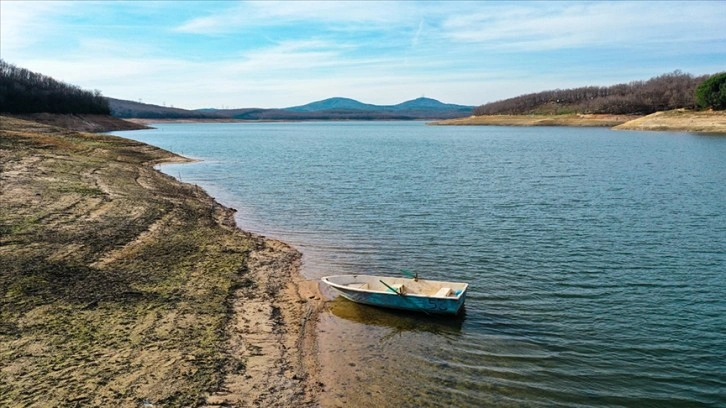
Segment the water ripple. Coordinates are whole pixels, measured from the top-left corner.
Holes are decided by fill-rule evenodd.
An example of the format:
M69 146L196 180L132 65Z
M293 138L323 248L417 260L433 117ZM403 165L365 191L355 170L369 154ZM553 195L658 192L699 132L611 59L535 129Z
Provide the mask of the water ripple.
M335 300L321 320L320 350L332 392L343 393L362 406L461 407L499 406L594 407L726 406L726 212L726 138L569 128L428 127L420 123L161 124L158 130L122 134L204 160L197 164L162 166L163 171L199 185L226 204L238 209L239 226L288 241L303 250L303 271L310 279L336 273L395 274L407 268L429 278L471 282L464 316L450 323L376 309Z

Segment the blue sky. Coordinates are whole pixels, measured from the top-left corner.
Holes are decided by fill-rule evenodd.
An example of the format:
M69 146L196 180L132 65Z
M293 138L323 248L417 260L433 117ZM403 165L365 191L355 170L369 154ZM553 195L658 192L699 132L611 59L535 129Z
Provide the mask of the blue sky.
M99 89L107 96L185 108L222 107L287 107L336 96L350 97L367 103L393 104L424 96L450 103L475 105L537 91L591 85L607 85L645 79L678 69L696 75L726 71L726 1L512 2L383 2L379 1L339 2L128 1L130 2L0 1L0 57L9 62L88 89Z

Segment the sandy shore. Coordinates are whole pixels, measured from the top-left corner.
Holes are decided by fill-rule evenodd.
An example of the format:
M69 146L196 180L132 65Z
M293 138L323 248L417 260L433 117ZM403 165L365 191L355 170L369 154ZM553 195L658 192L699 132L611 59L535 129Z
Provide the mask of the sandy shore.
M241 231L235 226L233 211L218 204L200 188L180 182L153 169L155 163L186 160L164 150L122 138L82 133L0 116L0 287L0 406L225 406L258 407L316 406L323 386L317 379L318 369L315 345L315 324L321 304L316 282L305 282L298 273L300 254L284 243Z
M579 114L557 115L487 115L433 122L432 125L448 125L471 126L482 125L487 126L563 126L586 127L609 127L619 130L635 130L678 131L722 134L726 134L726 112L697 112L681 110L658 112L645 116L623 115L591 115Z
M447 120L430 123L433 125L447 125L470 126L474 125L495 126L567 126L590 127L612 127L629 121L640 116L622 115L601 115L568 114L564 115L493 115L473 116L465 118Z
M614 127L617 130L642 130L665 131L677 131L720 134L726 134L726 112L722 111L710 111L696 112L681 110L673 110L675 111L659 112L640 118L635 119Z

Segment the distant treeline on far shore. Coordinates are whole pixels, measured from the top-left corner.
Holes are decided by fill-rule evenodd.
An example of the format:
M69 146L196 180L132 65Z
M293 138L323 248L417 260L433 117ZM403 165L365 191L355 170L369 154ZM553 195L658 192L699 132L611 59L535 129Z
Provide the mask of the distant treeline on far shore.
M694 109L698 106L695 95L697 87L712 75L694 76L677 70L673 72L654 77L646 81L635 81L628 83L602 87L591 86L569 89L558 89L523 95L482 105L474 109L474 115L497 115L590 113L599 114L650 114L654 112L685 108Z
M110 114L109 103L98 90L92 91L83 90L79 87L61 82L48 76L33 72L27 69L17 67L0 59L0 112L7 113L21 114L43 112L65 114L99 114L106 115Z

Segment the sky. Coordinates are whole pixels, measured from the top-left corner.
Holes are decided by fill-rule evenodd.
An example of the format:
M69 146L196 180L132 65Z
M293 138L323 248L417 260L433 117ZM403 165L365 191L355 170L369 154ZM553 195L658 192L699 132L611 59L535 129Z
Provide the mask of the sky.
M255 2L216 1L29 1L1 0L0 5L0 59L90 90L99 89L105 96L183 108L283 108L333 97L348 97L367 103L389 105L424 96L448 103L477 105L533 92L593 85L605 86L649 78L678 70L698 76L726 71L726 1L679 1L553 2L376 1L340 2L267 1Z

